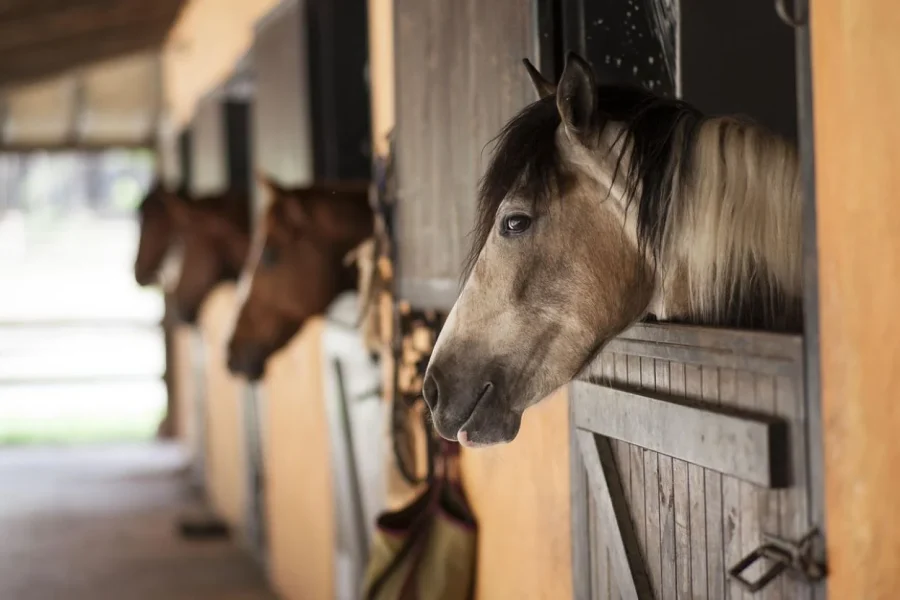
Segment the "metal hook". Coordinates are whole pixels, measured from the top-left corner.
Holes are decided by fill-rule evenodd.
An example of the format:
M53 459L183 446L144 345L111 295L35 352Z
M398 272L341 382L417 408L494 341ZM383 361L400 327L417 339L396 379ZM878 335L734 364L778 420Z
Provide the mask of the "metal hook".
M782 21L789 26L794 28L798 28L806 25L808 20L808 10L797 11L800 13L795 15L788 11L785 4L787 0L775 0L775 9L777 14ZM797 0L793 0L794 9L796 9L798 3L803 3Z

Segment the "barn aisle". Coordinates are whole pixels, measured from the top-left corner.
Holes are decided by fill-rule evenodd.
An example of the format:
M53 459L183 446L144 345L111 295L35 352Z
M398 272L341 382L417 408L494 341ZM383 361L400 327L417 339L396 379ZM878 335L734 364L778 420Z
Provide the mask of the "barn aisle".
M194 508L179 474L183 461L176 447L159 444L54 447L15 447L0 449L0 598L12 600L211 600L267 600L274 597L267 590L261 572L248 556L225 541L185 542L174 533L177 518Z

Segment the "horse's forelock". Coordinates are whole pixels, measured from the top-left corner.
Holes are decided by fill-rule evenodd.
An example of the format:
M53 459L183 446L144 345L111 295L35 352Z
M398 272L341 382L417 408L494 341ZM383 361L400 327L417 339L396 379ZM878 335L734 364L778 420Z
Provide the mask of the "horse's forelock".
M488 166L479 186L476 222L472 235L472 244L463 272L463 281L468 277L490 233L498 209L505 198L511 194L516 194L538 205L549 202L562 177L561 164L556 139L556 132L561 121L556 105L555 96L548 96L528 105L507 123L496 137L489 143L494 146Z
M697 127L703 118L698 111L684 102L660 97L639 88L616 86L600 86L597 92L600 129L605 128L607 123L616 122L623 127L619 139L628 153L618 158L615 175L623 177L629 202L636 202L638 241L644 251L658 259L663 244L674 187L687 176ZM540 207L559 194L565 171L557 145L556 133L561 121L554 96L548 96L527 106L507 123L493 141L494 149L479 188L477 213L471 248L463 272L463 280L468 277L490 233L499 206L508 195L516 194ZM626 164L624 172L618 172Z

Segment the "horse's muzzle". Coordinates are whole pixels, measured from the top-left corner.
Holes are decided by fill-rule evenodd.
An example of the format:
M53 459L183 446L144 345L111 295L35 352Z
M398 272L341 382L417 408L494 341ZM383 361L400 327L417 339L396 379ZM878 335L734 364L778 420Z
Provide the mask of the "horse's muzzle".
M462 386L445 376L438 368L433 366L428 369L423 385L423 396L432 414L432 419L436 429L441 436L448 440L457 441L463 428L482 404L490 403L496 386L489 380L479 385L469 385L470 379L464 378L461 382Z
M238 346L234 344L229 344L227 365L229 370L233 375L243 377L252 382L262 379L265 371L266 353L260 348L252 346Z

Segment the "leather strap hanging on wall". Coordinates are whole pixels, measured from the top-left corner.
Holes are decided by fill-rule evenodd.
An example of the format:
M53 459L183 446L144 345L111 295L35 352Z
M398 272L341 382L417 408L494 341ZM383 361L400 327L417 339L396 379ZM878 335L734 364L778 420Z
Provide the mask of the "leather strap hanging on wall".
M470 600L474 595L477 542L477 525L460 486L458 460L459 446L442 440L439 447L437 469L424 491L410 504L399 511L384 513L378 519L371 549L369 563L364 582L364 597L368 600Z

